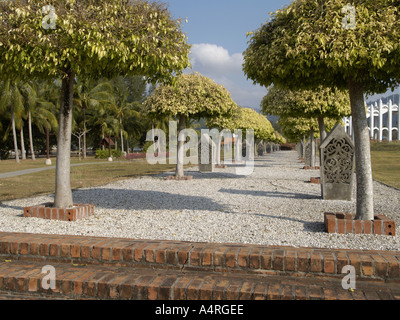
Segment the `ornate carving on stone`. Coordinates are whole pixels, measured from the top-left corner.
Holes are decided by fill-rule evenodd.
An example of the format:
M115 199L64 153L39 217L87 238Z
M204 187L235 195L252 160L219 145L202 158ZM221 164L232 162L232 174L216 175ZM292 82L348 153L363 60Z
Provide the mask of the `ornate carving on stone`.
M341 125L337 125L329 134L320 146L321 174L321 181L322 195L325 200L344 200L351 201L352 199L354 167L354 144Z
M354 155L354 147L348 143L348 141L344 138L341 139L333 138L325 148L322 155L325 180L328 183L339 183L350 184L352 179Z

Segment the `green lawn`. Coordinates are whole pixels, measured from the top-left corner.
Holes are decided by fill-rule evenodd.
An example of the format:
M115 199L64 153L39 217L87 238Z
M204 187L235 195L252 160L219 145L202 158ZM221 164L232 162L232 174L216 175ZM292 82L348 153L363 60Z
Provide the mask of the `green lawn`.
M371 152L372 164L373 178L378 181L400 189L400 141L390 143L384 142L380 143L376 142L371 142Z
M45 162L45 158L37 158L34 162L30 159L24 160L20 160L20 162L16 163L15 159L12 159L0 161L0 173L3 173L16 171L34 168L46 167ZM79 158L75 156L71 156L71 164L79 163L102 162L108 161L105 159L96 159L93 155L84 160L79 160ZM51 157L52 164L50 165L55 166L56 164L56 157Z
M71 185L72 189L86 187L90 187L98 185L104 185L114 181L138 176L161 173L167 171L174 171L175 165L150 165L144 160L134 160L132 161L124 161L121 163L114 162L94 165L90 165L71 167ZM55 169L51 169L46 171L9 178L0 179L0 201L24 198L37 195L54 193L55 189ZM20 170L25 164L22 163L23 166L16 165L10 167L12 171ZM87 162L93 162L93 159L88 159ZM41 166L44 166L42 160L40 160ZM81 163L82 161L75 161Z

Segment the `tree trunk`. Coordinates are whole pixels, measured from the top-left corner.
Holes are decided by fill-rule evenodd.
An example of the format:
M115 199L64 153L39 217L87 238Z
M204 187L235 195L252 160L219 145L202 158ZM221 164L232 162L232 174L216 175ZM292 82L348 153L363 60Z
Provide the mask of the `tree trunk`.
M62 80L59 123L59 129L57 151L56 176L55 207L62 208L67 208L73 206L72 192L70 182L70 168L72 123L73 97L74 75L73 70L67 70L67 75Z
M314 133L314 129L315 128L311 127L310 140L311 138L311 155L310 164L311 168L314 168L315 166L315 142Z
M111 158L111 135L109 132L109 137L108 135L109 139L108 147L109 151L109 158Z
M84 129L83 135L83 139L82 154L82 158L85 159L86 159L87 155L86 149L86 106L84 106L83 111L83 131Z
M123 154L124 150L124 146L123 137L122 122L122 118L120 116L120 123L121 127L120 131L121 141L121 151Z
M352 115L353 133L355 145L356 174L357 186L356 215L356 220L373 220L374 218L373 186L370 149L369 130L366 114L364 101L363 86L362 84L349 80L349 91Z
M104 141L105 143L105 138L104 127L102 127L102 138L103 142L102 147L103 152L105 150L105 146Z
M180 178L184 177L184 169L183 165L184 155L184 145L185 141L183 136L180 136L180 134L185 128L186 115L182 115L179 117L178 132L178 136L177 155L176 176Z
M50 159L50 144L49 139L50 141L49 136L50 136L49 132L49 128L46 127L46 159Z
M15 154L15 158L17 163L19 163L20 162L19 157L17 141L16 130L15 124L14 111L13 107L11 105L11 116L12 126L13 138Z
M326 128L324 123L324 119L323 116L318 116L318 120L320 135L320 139L321 143L323 142L327 135Z
M23 127L21 126L20 132L21 148L21 158L24 160L26 160L26 152L24 142L24 136Z
M29 110L28 115L28 128L29 134L30 148L31 156L32 160L35 160L35 157L33 144L32 129L32 124L31 113Z

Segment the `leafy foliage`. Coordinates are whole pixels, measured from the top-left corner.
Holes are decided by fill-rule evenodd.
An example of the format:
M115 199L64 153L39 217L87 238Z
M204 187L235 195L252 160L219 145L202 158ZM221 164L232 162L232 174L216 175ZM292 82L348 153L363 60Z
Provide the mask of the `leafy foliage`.
M1 1L0 9L0 74L4 76L15 74L26 77L37 76L62 76L70 69L79 77L98 78L130 73L147 77L149 81L160 81L173 82L175 74L178 74L189 65L188 55L190 46L186 42L186 37L180 29L180 21L172 19L168 10L161 4L138 0L133 2L122 0L104 0L100 1L82 0L64 0L52 1L57 16L55 29L46 29L42 27L42 21L45 16L42 12L42 8L50 3L46 0L28 0L24 1Z
M273 86L262 100L261 105L263 113L268 115L297 117L310 118L316 118L319 116L326 118L331 118L340 119L351 114L350 101L348 91L321 87L321 86L314 90L299 90L295 91Z
M231 117L220 117L212 118L207 122L207 126L211 128L216 127L220 129L241 130L252 129L254 130L255 138L258 139L270 140L277 137L273 136L274 130L271 124L267 118L259 113L253 109L249 108L243 108L236 105L235 112Z
M248 77L261 85L268 86L273 84L293 89L313 89L318 84L330 87L336 86L344 89L348 88L348 78L363 84L366 93L376 93L385 92L389 86L394 88L400 80L400 18L400 0L375 0L353 2L356 9L356 26L355 30L343 28L342 22L345 16L341 9L347 4L349 0L326 0L322 2L318 0L295 0L288 6L272 14L272 19L252 34L248 47L244 53L244 70Z
M219 85L210 79L197 73L183 74L178 77L174 86L169 85L165 85L157 87L144 103L143 112L147 115L154 117L161 115L166 116L173 116L184 115L190 118L210 118L222 115L229 116L235 108L235 104L231 97L229 92L221 85Z

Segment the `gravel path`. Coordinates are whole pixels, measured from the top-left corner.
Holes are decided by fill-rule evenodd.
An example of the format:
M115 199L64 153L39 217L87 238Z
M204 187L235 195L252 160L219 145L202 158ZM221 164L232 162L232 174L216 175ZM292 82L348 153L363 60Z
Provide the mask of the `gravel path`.
M305 247L358 249L367 250L400 250L400 237L365 235L337 235L324 232L323 212L355 212L355 201L322 201L320 186L309 183L310 177L319 176L319 171L303 170L295 151L273 153L256 159L254 173L249 176L235 176L235 168L231 166L226 169L217 169L214 173L202 174L192 168L184 174L193 175L192 181L167 181L164 174L121 181L100 187L79 189L73 193L75 203L95 203L95 214L88 218L74 222L66 222L22 217L23 206L53 202L53 195L4 202L0 203L0 231L54 234L62 234L169 240L179 240L196 242L243 243ZM395 221L400 227L400 191L374 181L375 197L375 214L384 214Z

